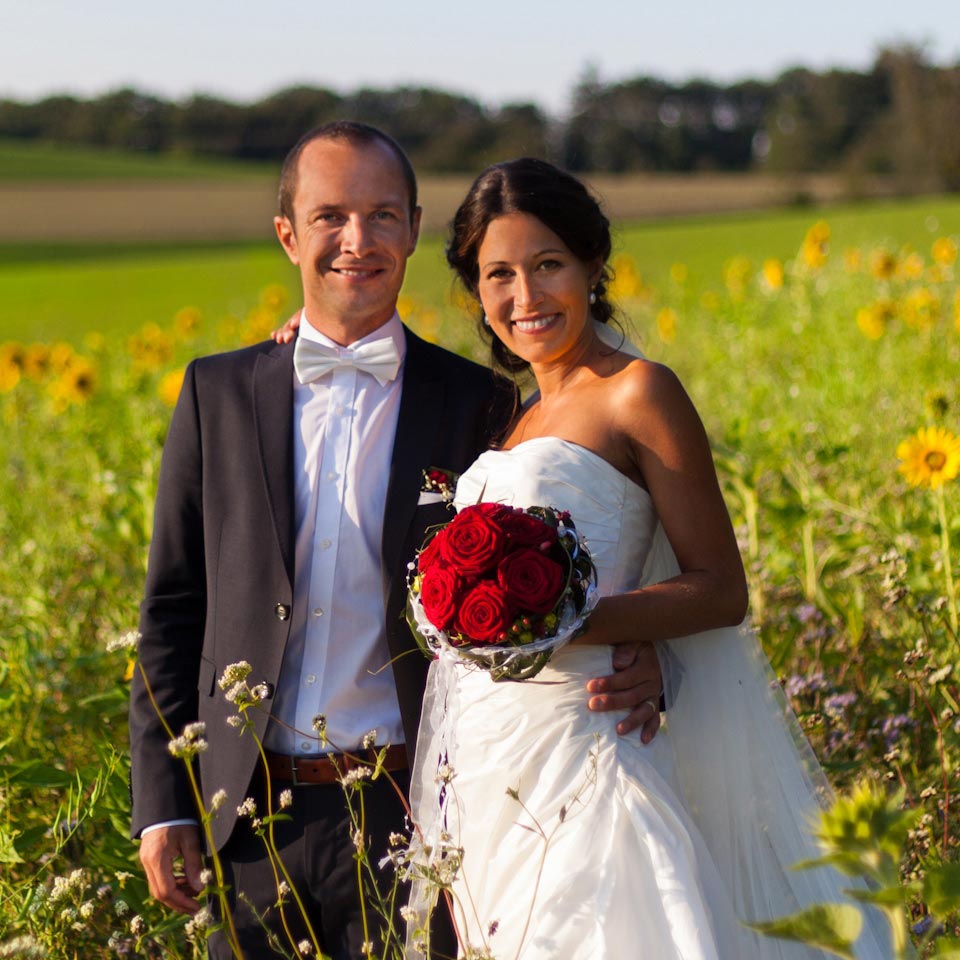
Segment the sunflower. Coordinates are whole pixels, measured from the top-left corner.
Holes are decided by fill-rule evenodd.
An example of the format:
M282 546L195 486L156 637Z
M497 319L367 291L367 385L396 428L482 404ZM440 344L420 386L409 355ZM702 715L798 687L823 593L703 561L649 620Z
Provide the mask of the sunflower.
M657 331L660 338L664 343L672 343L675 339L678 316L676 311L670 307L662 307L658 313L656 319Z
M180 368L166 374L160 381L158 385L158 394L163 403L167 406L172 407L176 405L183 383L185 372L185 368Z
M95 391L97 375L96 369L92 363L84 357L76 355L57 379L50 384L49 391L54 403L55 410L60 413L72 404L84 404Z
M933 259L939 264L945 266L950 266L954 264L958 257L958 245L952 238L944 236L939 238L933 243L932 250Z
M946 481L955 479L960 471L960 438L942 427L919 428L915 435L900 443L897 449L897 456L900 461L899 469L912 486L924 486L935 489L943 485Z

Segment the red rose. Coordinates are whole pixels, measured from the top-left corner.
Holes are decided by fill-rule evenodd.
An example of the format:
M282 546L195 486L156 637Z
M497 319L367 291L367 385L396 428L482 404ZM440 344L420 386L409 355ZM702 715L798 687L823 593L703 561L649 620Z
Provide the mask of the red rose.
M470 640L478 644L487 643L492 644L500 642L502 636L509 627L513 619L513 614L503 590L491 581L482 581L466 593L462 598L456 617L456 629Z
M501 519L501 525L511 545L530 547L536 549L548 549L556 543L558 538L556 530L543 521L536 517L521 511L516 511Z
M534 614L545 614L551 611L557 603L566 579L563 566L555 560L536 549L523 547L509 553L500 563L497 573L497 580L510 601L515 607Z
M439 548L441 555L463 575L479 574L495 567L502 554L505 543L505 537L490 511L482 508L493 506L500 510L507 509L496 505L480 504L463 509L445 529L445 536Z
M456 574L447 566L434 564L422 577L420 588L420 599L424 612L432 625L440 630L447 631L453 622L457 609L461 584Z
M427 544L420 552L417 559L418 569L421 574L426 572L429 567L440 557L440 544L444 536L445 530L441 529L431 538Z

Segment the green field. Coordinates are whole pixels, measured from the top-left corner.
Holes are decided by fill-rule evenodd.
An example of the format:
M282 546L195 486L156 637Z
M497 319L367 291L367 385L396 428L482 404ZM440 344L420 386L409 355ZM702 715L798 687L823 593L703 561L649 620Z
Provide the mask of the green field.
M90 329L113 335L131 331L146 322L165 323L180 307L195 306L210 320L246 309L265 285L278 282L288 288L291 304L298 299L298 278L276 245L245 244L233 246L166 243L162 245L0 245L0 339L63 339L77 344ZM796 254L807 228L820 214L804 211L728 215L623 225L616 230L616 249L632 256L642 277L658 289L668 289L670 266L681 262L689 268L689 284L699 286L721 285L722 263L739 254L751 258L757 266L768 257L787 260ZM906 244L925 252L936 235L960 232L960 198L934 198L836 208L824 213L832 229L834 250L887 244L898 249ZM405 292L416 301L442 310L452 336L456 313L448 306L450 285L442 258L442 237L425 236L409 266Z
M253 177L276 179L276 163L267 163L210 160L186 156L152 155L141 152L107 150L13 140L0 138L0 182L7 180L97 180L174 179L232 179Z

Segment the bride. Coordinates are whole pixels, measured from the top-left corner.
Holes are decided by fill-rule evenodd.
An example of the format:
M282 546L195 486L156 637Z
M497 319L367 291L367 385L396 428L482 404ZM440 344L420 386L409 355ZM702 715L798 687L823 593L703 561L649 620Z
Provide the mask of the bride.
M597 565L601 598L581 638L559 651L534 681L493 683L488 674L461 664L449 672L431 668L412 790L413 818L431 836L441 831L462 854L452 890L463 954L525 960L648 958L652 960L740 960L823 956L799 945L758 938L740 921L770 919L814 902L837 901L848 882L826 869L791 872L792 863L817 855L807 828L828 789L755 641L740 625L748 606L744 572L702 424L680 382L668 368L646 360L607 323L614 312L606 297L611 243L608 221L582 183L541 160L524 159L493 165L477 178L454 220L447 261L483 308L482 328L491 338L495 359L510 371L531 369L539 391L518 413L501 447L483 454L457 482L458 508L481 500L569 510ZM652 743L617 735L614 717L587 710L581 694L586 678L609 673L615 646L639 641L656 645L665 680L666 724ZM868 928L858 943L858 958L885 956L882 937ZM414 889L413 914L430 899L427 891Z

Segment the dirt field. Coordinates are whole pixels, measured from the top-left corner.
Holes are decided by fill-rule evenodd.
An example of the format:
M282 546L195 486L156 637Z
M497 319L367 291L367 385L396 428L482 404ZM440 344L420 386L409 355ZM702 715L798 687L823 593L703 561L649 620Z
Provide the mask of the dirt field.
M203 241L271 239L275 199L275 181L268 178L237 183L203 181L86 183L6 182L0 185L0 242L169 241L177 239ZM620 177L605 175L589 179L613 219L627 220L725 212L783 206L801 201L817 204L835 202L851 196L850 187L840 178L827 175L784 179L763 175L632 175ZM426 231L443 231L469 184L469 177L424 177L420 187ZM857 185L859 196L889 196L891 185L876 181Z

